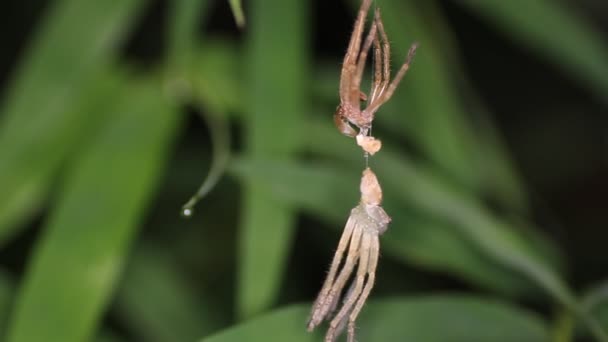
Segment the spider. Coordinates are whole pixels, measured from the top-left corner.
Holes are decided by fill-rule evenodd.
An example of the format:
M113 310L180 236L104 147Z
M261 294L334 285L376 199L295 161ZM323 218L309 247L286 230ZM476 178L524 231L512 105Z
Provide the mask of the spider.
M353 282L343 299L343 305L331 321L325 338L325 342L333 342L348 324L348 342L354 342L355 330L355 321L374 285L375 275L379 254L379 236L385 232L391 219L380 205L382 200L382 191L376 176L371 169L367 168L363 172L360 186L361 198L359 205L352 209L324 284L314 304L308 326L310 332L325 319L335 311L345 285L351 276L356 265L358 266ZM342 261L348 247L346 259ZM342 264L342 267L338 275L338 270Z
M368 136L376 111L391 98L398 85L408 70L419 44L415 43L410 47L404 63L397 73L394 79L390 82L390 45L382 21L379 8L375 10L374 20L363 44L361 43L365 19L369 10L372 0L363 0L356 19L352 35L344 59L341 74L339 90L340 98L340 103L334 115L334 122L339 131L345 135L352 137L358 136L357 143L363 147L367 152L376 153L380 148L380 142ZM368 52L374 45L374 73L369 97L360 90L363 72L365 68ZM367 101L366 107L362 110L360 106L360 101ZM359 128L358 134L351 124ZM365 145L373 145L366 149Z

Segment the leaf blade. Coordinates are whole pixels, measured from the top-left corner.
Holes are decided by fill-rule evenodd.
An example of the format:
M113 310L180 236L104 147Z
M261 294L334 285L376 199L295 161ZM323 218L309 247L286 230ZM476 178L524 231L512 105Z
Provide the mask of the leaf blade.
M251 17L251 32L248 43L249 68L248 99L249 106L245 117L247 154L252 158L293 158L300 142L300 120L305 107L305 82L308 63L306 50L307 40L305 26L308 10L307 3L294 0L285 0L259 1L252 2ZM276 299L295 227L295 212L291 207L273 197L265 188L250 182L244 184L243 215L239 240L239 275L237 311L241 317L251 316L271 306ZM290 32L290 39L285 40L282 32Z
M536 315L505 303L485 298L460 295L445 295L443 296L424 296L417 298L400 297L371 301L363 312L358 323L358 335L362 340L373 341L400 341L457 342L481 341L488 342L527 341L531 342L550 341L545 323ZM297 305L280 309L227 330L211 337L204 339L200 342L228 342L248 340L281 341L290 341L305 342L318 340L321 336L305 332L304 325L309 309L308 305Z
M123 97L112 102L114 107L99 108L102 114L112 113L112 120L101 130L74 165L70 172L60 197L28 268L24 283L19 292L9 328L8 342L24 342L44 340L65 341L81 341L92 337L96 323L106 304L120 270L126 249L135 231L146 204L157 181L166 150L177 124L177 117L159 93L160 88L154 83L147 84L143 82L124 88Z
M58 168L87 132L86 128L95 124L96 118L84 116L74 116L82 104L74 101L90 91L90 85L114 57L119 44L142 7L144 0L112 1L95 1L64 0L55 1L40 27L22 62L17 69L0 110L0 161L0 186L3 190L0 194L0 244L10 238L29 215L35 212L43 200L49 184Z

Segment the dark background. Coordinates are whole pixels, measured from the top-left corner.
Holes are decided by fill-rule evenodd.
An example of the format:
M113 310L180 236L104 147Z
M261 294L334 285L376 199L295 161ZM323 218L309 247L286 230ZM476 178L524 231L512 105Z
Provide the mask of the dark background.
M599 96L561 67L533 49L523 45L469 8L454 1L437 1L463 61L465 76L486 106L526 187L529 205L527 218L555 242L565 257L568 269L563 276L575 290L582 291L605 279L608 262L605 251L608 238L606 207L608 195L608 120L606 114L607 96ZM207 172L211 145L208 128L197 115L200 110L186 103L183 108L187 116L170 156L160 187L134 245L147 242L172 254L174 269L184 273L186 287L214 292L211 301L224 309L216 311L215 327L222 327L234 318L235 273L238 253L236 239L242 190L233 178L224 178L199 206L195 216L188 220L179 217L180 207L194 191ZM281 290L279 304L310 301L314 298L333 252L337 237L334 230L318 228L329 224L309 213L298 215L297 231L287 265L289 270ZM0 89L4 97L39 22L50 6L50 1L4 1L0 15L0 39L2 46L0 57ZM322 61L333 63L336 74L354 20L351 9L342 1L313 1L310 26L311 31L313 64ZM153 70L164 63L167 1L151 1L120 50L120 62L135 66L139 71ZM381 264L377 286L372 297L408 292L459 291L476 293L479 289L444 273L408 265L386 258ZM50 209L46 207L29 219L25 230L0 250L0 263L17 282L22 278ZM211 6L208 23L198 28L200 36L216 36L242 44L247 35L236 28L227 1L215 1ZM601 1L571 1L559 3L603 35L604 44L608 46L608 5ZM142 339L126 319L120 303L114 303L107 312L103 325L129 340ZM231 121L233 152L245 151L242 123ZM523 304L543 314L551 314L553 306L536 300L524 299ZM213 249L199 249L196 244L202 240L213 241ZM408 44L393 36L392 44ZM331 120L331 112L321 113Z

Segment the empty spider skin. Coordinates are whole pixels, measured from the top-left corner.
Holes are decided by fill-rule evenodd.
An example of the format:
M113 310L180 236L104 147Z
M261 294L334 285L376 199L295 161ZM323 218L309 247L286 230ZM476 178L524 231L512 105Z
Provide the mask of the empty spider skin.
M355 321L374 285L375 273L379 250L378 236L385 232L391 219L380 205L382 201L382 190L375 174L369 167L363 171L360 185L361 197L360 203L355 207L351 211L327 277L314 305L308 323L308 330L311 331L324 320L331 319L325 339L326 342L334 342L344 329L348 325L348 341L354 341L354 327ZM348 290L343 296L343 290L354 273L354 278ZM342 307L334 313L341 301Z
M390 59L390 44L384 28L379 8L375 10L373 22L364 40L363 35L365 27L365 20L371 4L371 0L363 0L359 12L343 62L340 78L340 104L334 116L334 120L339 131L348 136L353 137L354 135L349 124L356 126L359 130L359 135L367 136L370 130L377 110L390 99L404 76L409 69L418 45L414 43L410 48L405 61L391 82ZM369 99L360 89L368 54L373 47L373 54L374 72ZM366 101L365 109L361 108L360 100Z

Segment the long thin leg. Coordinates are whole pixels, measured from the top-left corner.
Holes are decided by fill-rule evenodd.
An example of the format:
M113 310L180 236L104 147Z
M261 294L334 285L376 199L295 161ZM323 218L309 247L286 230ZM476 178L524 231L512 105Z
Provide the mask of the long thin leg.
M381 86L380 86L383 81L382 78L382 51L378 35L376 35L376 39L374 39L374 73L371 86L369 99L368 104L373 103L376 97L379 95Z
M334 332L335 337L339 336L346 327L348 322L348 317L344 317L340 323L338 324L336 329ZM346 299L351 297L355 288L356 282L352 282L344 297L343 304L346 300Z
M362 77L366 64L367 56L370 49L376 37L377 26L375 22L374 22L371 27L359 55L357 63L357 68L353 78L351 81L350 96L350 103L358 103L360 91L360 85Z
M361 294L365 281L366 273L367 275L369 257L372 237L369 233L364 233L362 238L361 245L359 265L353 290L351 294L346 299L341 309L331 322L326 337L326 341L332 341L335 339L338 328L345 317L350 313Z
M367 272L368 276L366 284L361 294L349 316L348 331L348 342L354 342L355 328L355 322L358 316L370 293L373 288L375 280L375 273L377 265L379 253L379 240L378 236L373 236L371 242L369 263Z
M379 91L377 92L376 96L373 101L368 102L371 106L378 97L381 97L387 86L390 80L390 44L384 28L384 26L381 17L380 9L376 9L375 14L374 21L378 27L379 37L382 42L382 47L381 51L382 55L382 82L379 87Z
M341 263L345 251L352 236L355 224L355 219L349 218L345 226L345 229L341 237L328 274L324 282L324 284L314 304L310 319L307 326L309 331L315 328L324 318L322 314L324 310L318 310L325 305L327 294L333 285L337 271Z
M342 104L348 102L351 79L351 77L356 67L356 62L359 54L362 35L367 14L371 5L371 0L363 0L356 19L350 41L343 62L341 73L340 95Z
M355 61L360 50L359 50L366 17L368 12L371 5L372 0L363 0L356 19L351 37L345 58L353 58Z
M362 231L362 227L356 224L350 243L349 251L343 267L328 294L321 312L324 318L332 307L335 302L334 301L339 299L342 290L353 270L359 256L359 250L361 242Z
M394 80L390 83L387 89L376 99L374 103L370 104L365 110L367 115L372 115L378 108L389 100L393 94L397 87L399 83L405 75L409 68L419 43L413 43L409 50L405 61L396 75Z

